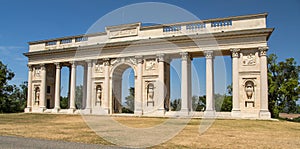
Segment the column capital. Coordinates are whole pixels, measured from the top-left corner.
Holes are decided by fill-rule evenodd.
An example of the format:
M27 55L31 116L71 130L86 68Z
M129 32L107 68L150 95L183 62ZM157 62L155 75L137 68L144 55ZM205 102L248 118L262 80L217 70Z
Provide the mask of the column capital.
M27 66L29 71L32 71L33 70L33 66L29 64Z
M71 65L71 67L76 67L76 61L71 61L69 62Z
M56 67L56 69L60 69L61 67L60 68L60 63L59 62L55 62L54 64Z
M230 50L232 54L232 58L238 58L239 57L240 49L238 48L234 48L230 49Z
M157 58L158 62L164 62L165 60L165 54L161 53L162 54L157 54Z
M86 62L88 67L92 67L92 64L93 60L88 59L90 60L85 60L85 62Z
M207 59L213 59L214 58L213 51L211 50L206 50L205 49L204 54Z
M45 64L40 64L41 70L45 70L46 68L45 69Z
M110 64L110 59L109 58L105 58L103 59L104 63L103 61L104 65L105 66L109 66Z
M267 55L268 47L258 47L258 49L260 52L260 56L266 56Z
M134 59L136 59L138 64L142 64L143 62L143 56L139 55L134 57L136 58Z
M182 60L186 60L185 61L189 59L191 60L192 59L189 53L187 52L181 52L180 54L182 58Z

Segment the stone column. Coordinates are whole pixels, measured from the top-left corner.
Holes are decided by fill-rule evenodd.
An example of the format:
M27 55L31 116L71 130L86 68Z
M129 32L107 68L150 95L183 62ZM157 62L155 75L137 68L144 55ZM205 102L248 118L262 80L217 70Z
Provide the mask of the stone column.
M163 115L164 115L165 111L164 106L164 102L166 94L166 89L164 79L165 81L164 74L164 69L165 71L164 65L166 64L164 64L166 59L165 58L165 54L159 54L157 55L158 59L158 81L157 85L158 91L158 98L157 102L159 103L157 103L158 109L158 114Z
M260 100L260 118L266 119L271 118L270 111L269 113L268 106L268 86L267 69L267 53L268 47L259 47L260 57Z
M28 83L27 98L27 108L25 108L25 111L26 113L31 112L32 108L32 72L33 70L31 65L28 65Z
M182 71L181 76L182 74L181 81L181 99L182 97L181 105L181 109L180 111L187 114L191 111L191 60L190 56L188 52L182 52L184 53L180 53L182 57Z
M87 85L86 89L87 87L86 94L86 104L85 111L88 115L91 111L91 106L92 90L92 84L91 80L92 76L92 60L86 60L87 64L87 83L86 87Z
M141 56L137 56L135 57L137 61L137 75L135 91L136 95L135 100L135 105L134 114L137 115L142 115L143 113L142 104L143 106L143 99L142 92L143 88L142 85L143 81L142 83L143 66L143 57Z
M213 61L214 57L213 55L213 51L204 51L204 52L206 59L206 107L205 116L213 116L215 115L214 94L214 72Z
M232 53L232 103L233 107L231 113L232 117L240 117L240 110L239 93L239 55L240 49L232 49L230 50Z
M103 86L104 84L103 90L104 92L103 93L104 99L103 103L105 112L107 112L104 114L110 114L108 113L112 114L112 109L113 111L112 107L109 106L109 103L113 101L109 101L110 90L110 86L109 81L110 80L109 75L109 59L104 59L104 82Z
M75 62L71 62L71 76L70 91L70 102L69 113L73 113L75 109L75 97L76 93L75 95L76 89L76 64Z
M61 77L61 70L60 63L55 63L56 67L56 71L55 86L55 103L54 112L57 113L59 111L60 107L60 91L61 81L60 83Z
M45 104L46 100L46 69L45 64L41 64L41 80L40 95L40 100L39 105L40 111L38 112L43 112L46 108Z
M83 89L82 104L82 108L83 110L86 106L86 99L87 93L86 95L87 87L87 67L85 63L83 66L84 71L83 72Z

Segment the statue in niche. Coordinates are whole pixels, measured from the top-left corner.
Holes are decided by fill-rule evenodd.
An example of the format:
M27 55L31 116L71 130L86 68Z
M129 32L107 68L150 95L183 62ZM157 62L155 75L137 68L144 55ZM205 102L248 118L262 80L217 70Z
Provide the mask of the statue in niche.
M153 83L149 83L147 86L147 105L148 107L148 103L152 103L154 107L154 100L153 102L154 94L154 87Z
M155 64L156 64L155 60L149 60L151 61L147 61L146 64L146 70L154 70L155 68Z
M256 59L255 54L254 56L251 52L249 55L245 56L244 55L243 61L243 65L255 65L256 63Z
M254 83L251 81L247 81L245 84L245 90L247 97L248 100L252 99L252 98L254 91Z
M38 104L40 99L40 91L39 87L36 87L35 90L35 103Z
M97 85L96 90L96 101L95 105L97 105L98 102L101 106L102 96L102 89L101 85Z

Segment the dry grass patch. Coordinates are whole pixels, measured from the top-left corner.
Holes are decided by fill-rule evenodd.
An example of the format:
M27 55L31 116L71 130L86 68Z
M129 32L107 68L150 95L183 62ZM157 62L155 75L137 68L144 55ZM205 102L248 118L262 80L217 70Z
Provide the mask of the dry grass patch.
M98 136L87 126L83 120L80 115L63 115L41 114L0 114L0 135L11 136L20 136L25 137L46 139L53 140L60 140L74 142L90 143L99 144L111 144Z
M300 123L281 121L240 120L216 120L210 128L204 134L199 134L199 126L202 120L200 119L192 119L186 127L176 136L170 140L153 148L299 148L300 144ZM86 124L80 115L64 115L42 114L0 114L0 135L17 136L55 140L59 140L75 142L80 142L106 145L111 144L94 133ZM146 128L161 124L168 119L162 118L150 118L128 117L111 117L115 120L127 126L137 128Z

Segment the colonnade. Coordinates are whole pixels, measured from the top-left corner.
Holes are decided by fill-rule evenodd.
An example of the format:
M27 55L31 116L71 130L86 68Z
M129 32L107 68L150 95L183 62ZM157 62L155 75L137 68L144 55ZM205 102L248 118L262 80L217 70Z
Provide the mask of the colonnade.
M181 113L188 113L192 111L192 99L191 65L192 57L190 53L186 52L180 52L182 69L181 70ZM211 115L215 114L214 93L214 50L203 51L206 61L206 109L205 113ZM232 65L232 94L233 98L232 105L232 116L237 117L239 116L241 111L240 106L240 83L239 77L240 49L231 49ZM267 63L266 52L268 47L259 47L257 50L259 51L260 73L260 108L261 114L268 113L268 106ZM83 80L83 92L82 107L89 113L91 112L92 92L92 76L93 60L86 60L80 64L84 67ZM109 111L112 107L110 93L110 63L109 59L103 59L104 66L103 99L103 106L106 111ZM55 64L55 86L54 105L53 112L56 113L60 111L60 99L61 73L62 63L56 62ZM76 109L75 103L76 81L76 62L69 62L70 66L70 98L69 113L73 113ZM42 113L46 108L46 81L47 71L45 63L39 65L41 71L40 76L41 76L40 91L40 97L39 108ZM136 80L137 82L136 86L137 90L135 93L136 99L140 99L139 103L142 103L143 95L142 89L143 61L143 56L136 56L137 76ZM29 69L28 76L28 92L27 109L31 109L33 105L33 88L32 84L33 78L33 65L28 65ZM158 82L163 83L165 79L164 69L166 60L166 54L157 54L158 73ZM163 100L166 94L166 90L164 84L161 84L157 87L159 88L158 97ZM141 115L143 110L142 105L135 105L139 108L135 109L136 114ZM165 111L163 104L156 110L161 111Z

